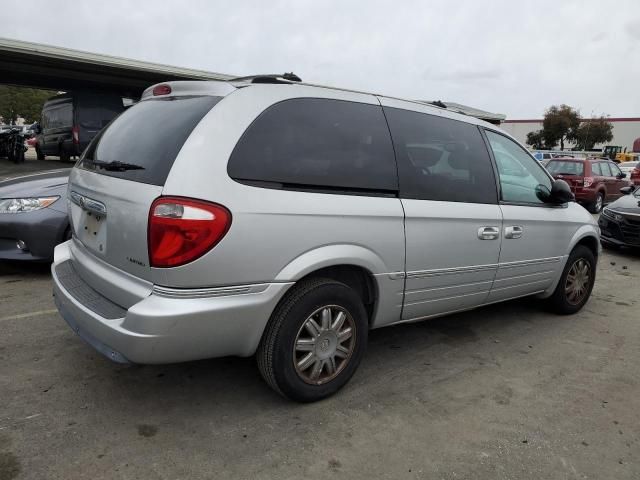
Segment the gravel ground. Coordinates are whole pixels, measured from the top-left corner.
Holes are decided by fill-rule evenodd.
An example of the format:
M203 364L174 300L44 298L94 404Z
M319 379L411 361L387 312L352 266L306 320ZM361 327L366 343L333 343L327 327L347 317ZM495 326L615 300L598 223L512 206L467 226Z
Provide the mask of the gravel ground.
M291 404L268 389L259 376L252 359L221 359L166 366L119 367L98 355L76 337L54 310L48 266L0 263L0 479L267 478L318 478L333 474L349 478L409 478L478 479L551 478L636 479L640 477L640 326L637 295L640 284L640 255L608 252L601 258L594 295L581 314L563 318L547 313L533 300L521 300L418 324L386 328L372 332L368 354L352 382L335 397L313 405Z

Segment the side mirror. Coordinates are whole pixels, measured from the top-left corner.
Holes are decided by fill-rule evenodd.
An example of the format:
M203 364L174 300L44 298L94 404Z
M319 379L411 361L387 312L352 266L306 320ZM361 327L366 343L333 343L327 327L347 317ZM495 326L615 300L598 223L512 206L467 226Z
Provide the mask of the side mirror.
M619 179L622 179L627 177L627 174L623 172L622 172L617 175L618 180Z
M546 186L541 184L536 187L536 194L539 199L545 203L560 205L576 200L568 184L563 180L554 180L550 191Z
M633 186L627 186L620 189L620 192L626 195L630 194L635 190Z

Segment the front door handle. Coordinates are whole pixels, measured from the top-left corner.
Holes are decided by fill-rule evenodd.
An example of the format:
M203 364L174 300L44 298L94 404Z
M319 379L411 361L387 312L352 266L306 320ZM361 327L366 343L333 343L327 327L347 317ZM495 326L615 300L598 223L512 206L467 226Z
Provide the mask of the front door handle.
M498 227L490 226L487 226L478 228L478 238L481 240L494 240L499 238L500 231Z
M505 238L512 239L517 239L522 237L524 230L522 226L509 226L505 228Z

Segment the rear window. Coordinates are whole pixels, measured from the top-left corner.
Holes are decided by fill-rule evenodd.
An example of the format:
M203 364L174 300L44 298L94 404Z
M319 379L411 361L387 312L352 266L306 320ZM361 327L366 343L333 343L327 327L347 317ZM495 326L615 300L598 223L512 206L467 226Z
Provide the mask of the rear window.
M119 103L111 101L100 102L99 100L89 103L90 102L79 102L78 107L78 119L79 125L83 128L93 130L98 130L105 127L111 120L124 110L124 107L121 99Z
M337 100L305 98L287 100L271 106L256 119L245 132L231 155L228 166L228 175L238 181L273 188L315 190L344 193L360 193L393 194L398 188L397 174L391 137L380 106Z
M79 167L106 175L138 182L163 186L171 168L181 148L195 127L209 110L219 101L222 97L199 96L197 97L179 97L144 100L126 110L118 117L92 141L79 163Z
M52 129L56 128L71 127L73 123L73 108L71 102L67 103L59 104L50 107L46 107L43 111L43 128L47 128Z
M562 161L552 160L547 164L546 169L553 175L558 175L560 174L569 175L584 176L584 166L583 162L567 161Z

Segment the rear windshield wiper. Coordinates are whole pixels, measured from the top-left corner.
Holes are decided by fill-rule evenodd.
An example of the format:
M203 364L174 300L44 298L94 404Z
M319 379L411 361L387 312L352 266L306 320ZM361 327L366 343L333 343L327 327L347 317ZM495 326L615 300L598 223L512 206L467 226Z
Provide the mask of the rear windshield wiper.
M99 168L109 171L116 171L139 170L143 170L146 168L139 165L124 162L116 161L107 162L96 160L86 160L91 164Z

